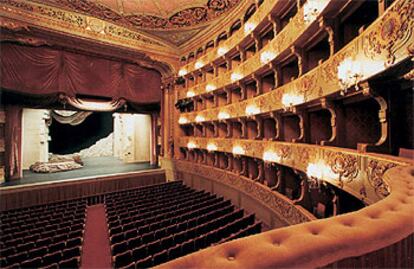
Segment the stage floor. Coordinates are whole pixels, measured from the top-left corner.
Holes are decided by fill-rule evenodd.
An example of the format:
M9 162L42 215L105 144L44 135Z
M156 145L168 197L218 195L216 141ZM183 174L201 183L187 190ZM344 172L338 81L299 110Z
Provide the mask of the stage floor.
M144 170L155 169L160 168L157 166L152 166L149 162L131 163L126 163L114 157L97 157L95 158L87 158L83 159L84 167L80 169L69 171L54 173L43 174L41 173L34 173L29 170L24 170L22 179L4 183L0 185L1 187L12 186L16 186L37 183L55 182L62 180L88 178L95 176L100 176L124 173L133 172Z

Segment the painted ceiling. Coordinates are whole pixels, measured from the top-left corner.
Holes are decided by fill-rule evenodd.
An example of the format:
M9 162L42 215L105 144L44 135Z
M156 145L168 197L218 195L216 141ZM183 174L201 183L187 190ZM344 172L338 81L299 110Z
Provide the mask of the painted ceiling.
M231 12L243 0L41 0L34 0L39 3L60 7L72 11L83 13L92 16L132 29L142 31L151 34L177 46L181 45L193 37L211 24L211 22L223 17Z

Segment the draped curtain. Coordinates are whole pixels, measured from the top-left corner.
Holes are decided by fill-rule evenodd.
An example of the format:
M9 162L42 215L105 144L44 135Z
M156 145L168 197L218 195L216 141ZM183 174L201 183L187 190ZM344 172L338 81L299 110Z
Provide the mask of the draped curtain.
M130 102L138 104L160 103L161 95L161 76L159 72L132 64L59 50L46 47L30 47L9 43L2 43L0 52L1 60L1 87L10 90L30 94L38 95L63 93L68 96L84 95L106 97L115 99L123 98Z

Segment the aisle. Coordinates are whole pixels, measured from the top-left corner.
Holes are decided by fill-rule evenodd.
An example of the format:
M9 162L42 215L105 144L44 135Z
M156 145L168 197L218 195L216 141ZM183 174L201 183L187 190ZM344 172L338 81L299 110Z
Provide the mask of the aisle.
M100 268L112 268L111 263L111 256L110 249L109 238L105 214L105 209L103 204L96 205L87 207L87 214L85 231L84 238L81 261L81 269Z

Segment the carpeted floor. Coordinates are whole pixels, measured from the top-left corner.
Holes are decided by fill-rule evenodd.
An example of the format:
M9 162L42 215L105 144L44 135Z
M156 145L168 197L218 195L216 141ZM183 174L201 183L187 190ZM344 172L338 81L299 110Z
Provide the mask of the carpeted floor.
M152 166L149 162L131 163L126 163L114 157L97 157L93 158L87 158L83 159L84 163L84 167L80 169L69 171L54 173L45 174L32 172L29 170L23 170L23 179L3 183L0 186L14 186L37 183L49 182L59 180L74 179L86 177L106 175L139 171L158 168L157 166Z
M103 204L96 205L87 207L87 213L85 230L83 246L82 250L81 263L81 269L88 269L97 268L101 269L108 268L112 268L111 263L111 257L109 239L109 233L107 228L107 224L105 214L105 209Z

